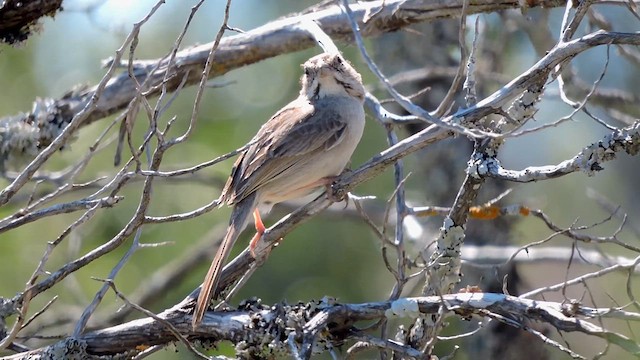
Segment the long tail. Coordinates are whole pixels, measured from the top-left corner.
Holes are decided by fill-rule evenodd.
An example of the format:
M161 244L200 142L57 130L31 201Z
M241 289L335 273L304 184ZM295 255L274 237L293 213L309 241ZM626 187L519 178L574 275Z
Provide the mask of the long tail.
M257 204L256 194L254 193L242 200L235 205L231 214L230 223L225 236L213 260L200 290L196 305L192 319L192 325L195 330L199 325L209 305L213 292L217 289L220 278L222 268L235 242L242 231L246 227L251 215Z

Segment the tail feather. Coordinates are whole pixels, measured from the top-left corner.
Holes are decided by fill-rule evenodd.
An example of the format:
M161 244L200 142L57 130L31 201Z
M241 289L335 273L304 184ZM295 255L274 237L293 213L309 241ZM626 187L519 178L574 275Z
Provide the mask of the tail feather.
M217 251L202 285L197 301L192 319L192 325L194 329L199 325L203 318L213 294L217 289L224 263L225 263L236 240L249 221L251 214L256 206L256 194L253 193L235 205L232 212L229 226L226 234L220 246Z

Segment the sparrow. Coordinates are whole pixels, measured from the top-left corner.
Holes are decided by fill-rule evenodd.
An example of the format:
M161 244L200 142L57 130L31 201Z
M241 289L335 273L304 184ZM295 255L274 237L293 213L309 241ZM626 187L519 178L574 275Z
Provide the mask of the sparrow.
M280 110L267 121L249 143L250 145L237 159L220 197L220 203L233 206L228 228L201 287L192 320L194 330L200 324L213 294L217 288L223 266L235 242L253 215L256 232L249 245L252 256L259 239L266 230L258 208L305 196L322 187L330 186L335 179L345 168L362 136L365 123L364 103L365 91L360 74L338 53L324 53L308 59L302 66L304 73L301 78L301 89L297 98Z

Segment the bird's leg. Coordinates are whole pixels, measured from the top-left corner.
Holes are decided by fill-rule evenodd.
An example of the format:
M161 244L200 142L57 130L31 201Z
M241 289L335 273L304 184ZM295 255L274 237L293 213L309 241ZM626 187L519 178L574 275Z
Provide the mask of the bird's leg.
M342 189L337 189L333 187L333 186L337 179L345 175L345 174L349 174L353 171L347 166L339 175L335 176L331 176L320 179L321 185L325 187L327 197L330 201L338 203L344 201L345 201L345 209L348 205L348 200L349 202L348 194L349 193Z
M310 184L305 185L302 189L311 189L319 187L325 187L327 196L331 202L340 202L346 199L348 199L344 193L333 189L333 184L339 176L331 176L322 178ZM255 259L256 258L255 249L258 242L266 230L266 229L260 215L258 208L255 208L253 214L256 232L256 233L251 240L249 247L251 256Z
M258 208L256 208L253 213L254 221L255 225L256 233L252 239L251 239L249 247L251 256L255 259L256 258L255 249L258 242L266 230L260 215Z

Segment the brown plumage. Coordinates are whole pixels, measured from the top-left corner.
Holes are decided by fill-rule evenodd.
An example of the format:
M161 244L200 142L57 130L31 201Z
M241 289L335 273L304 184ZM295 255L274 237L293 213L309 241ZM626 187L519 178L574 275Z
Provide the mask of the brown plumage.
M264 124L252 140L251 145L236 161L221 196L222 202L233 206L229 227L206 276L197 301L192 323L194 328L200 323L209 304L212 294L216 290L222 268L237 238L248 222L253 212L257 232L250 244L252 252L257 241L265 230L256 206L262 204L273 204L307 195L320 187L330 184L333 178L341 173L348 162L362 135L365 121L363 106L365 92L360 76L351 65L338 54L325 53L311 58L303 64L304 74L301 79L301 90L298 97L279 111Z

